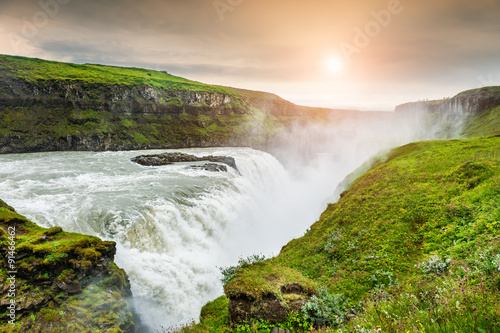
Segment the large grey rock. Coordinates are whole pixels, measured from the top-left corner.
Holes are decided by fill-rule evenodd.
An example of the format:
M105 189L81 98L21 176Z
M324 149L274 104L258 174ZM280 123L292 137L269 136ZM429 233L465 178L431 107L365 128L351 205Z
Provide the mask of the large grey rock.
M176 152L172 153L168 153L148 155L143 155L135 157L130 160L141 165L148 166L156 166L167 165L176 163L181 162L199 162L206 161L214 163L220 163L225 164L229 166L238 171L235 160L234 158L225 156L213 156L211 155L202 157L198 157L183 153ZM209 164L208 168L213 169L213 164L211 167ZM216 170L219 171L224 171L222 170Z

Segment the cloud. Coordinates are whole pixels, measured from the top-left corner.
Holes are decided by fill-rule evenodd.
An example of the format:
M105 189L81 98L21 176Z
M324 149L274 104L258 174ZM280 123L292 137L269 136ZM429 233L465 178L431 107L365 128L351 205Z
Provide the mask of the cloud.
M390 24L382 28L369 45L353 58L353 62L337 77L326 76L322 64L329 54L338 54L340 42L353 43L356 27L363 29L373 18L373 13L387 9L392 0L331 1L313 0L307 2L296 0L265 1L261 0L243 1L225 13L223 22L210 0L145 0L141 1L123 0L104 2L96 0L72 1L65 5L61 5L57 14L31 38L25 38L16 53L59 60L161 68L188 78L227 85L241 84L246 87L264 86L279 94L290 96L290 92L299 89L285 90L290 82L298 85L334 87L345 92L341 85L372 96L382 87L386 89L411 84L416 92L426 85L430 96L437 89L441 90L473 88L478 75L489 75L485 71L498 67L500 28L500 2L496 0L480 0L473 2L464 0L418 1L400 0L402 12L392 16ZM42 10L37 0L18 1L5 0L0 2L0 31L22 35L23 26ZM350 103L341 96L357 99L351 93L328 94L326 89L322 99L315 92L317 103L327 102L335 94L340 106ZM15 53L4 37L0 41L0 53ZM297 92L295 102L311 103L311 98ZM418 95L409 93L407 99L415 99Z

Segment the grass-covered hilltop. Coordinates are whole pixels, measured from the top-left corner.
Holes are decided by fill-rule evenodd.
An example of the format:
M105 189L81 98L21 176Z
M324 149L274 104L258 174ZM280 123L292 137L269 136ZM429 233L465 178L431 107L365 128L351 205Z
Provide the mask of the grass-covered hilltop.
M0 333L27 332L103 332L124 333L135 332L139 326L132 307L130 285L125 272L116 266L113 260L116 250L114 242L106 242L94 237L65 232L59 226L48 229L38 226L17 213L12 208L0 199L0 248L4 257L0 266L0 278L2 282L0 289Z
M200 323L181 328L183 332L317 332L500 332L500 171L500 87L490 87L462 93L450 100L413 103L398 107L398 112L431 111L429 115L434 118L448 105L466 105L458 111L471 113L461 128L462 139L416 142L394 149L386 155L377 157L370 170L350 183L338 202L328 206L319 219L301 238L293 240L283 247L279 255L270 259L254 256L242 260L236 265L222 270L225 295L208 304L201 310Z
M181 78L162 71L86 64L80 65L4 55L0 55L0 153L10 153L65 150L119 150L161 148L179 148L225 146L247 146L256 147L267 143L278 128L294 120L315 117L324 117L325 110L297 106L272 94L210 85Z

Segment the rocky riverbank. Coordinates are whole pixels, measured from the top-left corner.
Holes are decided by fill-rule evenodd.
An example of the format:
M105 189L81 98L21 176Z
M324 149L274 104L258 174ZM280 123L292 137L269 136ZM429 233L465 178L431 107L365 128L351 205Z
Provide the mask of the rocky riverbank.
M0 285L0 309L1 317L0 332L99 332L131 333L139 331L139 324L130 301L131 294L129 281L126 273L113 262L116 251L116 243L103 241L95 237L65 232L59 226L48 229L40 227L19 214L4 202L0 200L0 248L5 258L0 265L0 277L2 281L10 281Z

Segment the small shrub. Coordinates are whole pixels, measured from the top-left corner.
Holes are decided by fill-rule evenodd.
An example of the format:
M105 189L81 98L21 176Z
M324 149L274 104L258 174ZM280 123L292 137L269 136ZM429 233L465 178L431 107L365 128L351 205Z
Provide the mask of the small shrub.
M380 270L378 270L370 277L370 281L372 285L372 288L377 289L389 288L394 285L399 283L397 279L392 272L388 272Z
M330 294L325 287L318 289L318 296L313 296L307 303L302 306L302 311L308 321L315 322L319 321L326 325L339 325L345 322L350 308L347 299L341 294Z
M442 258L438 256L434 256L430 258L429 258L425 261L414 266L421 269L423 273L427 275L432 274L439 275L446 271L450 268L450 264L451 260L447 258Z
M330 251L337 246L342 239L343 237L343 229L335 229L329 233L326 243L324 247L324 250L328 252Z
M239 270L252 264L265 262L267 259L265 255L259 254L254 254L244 258L240 258L238 261L238 265L234 266L224 267L218 267L223 276L221 279L221 281L224 288L232 279L236 277Z
M489 251L480 251L478 254L477 267L480 272L484 274L489 275L496 271L500 271L500 254L495 255L493 254Z
M135 133L134 136L134 142L137 143L142 144L146 144L150 142L142 133Z
M121 121L121 125L122 125L127 128L130 128L134 126L134 122L128 119L124 119Z

